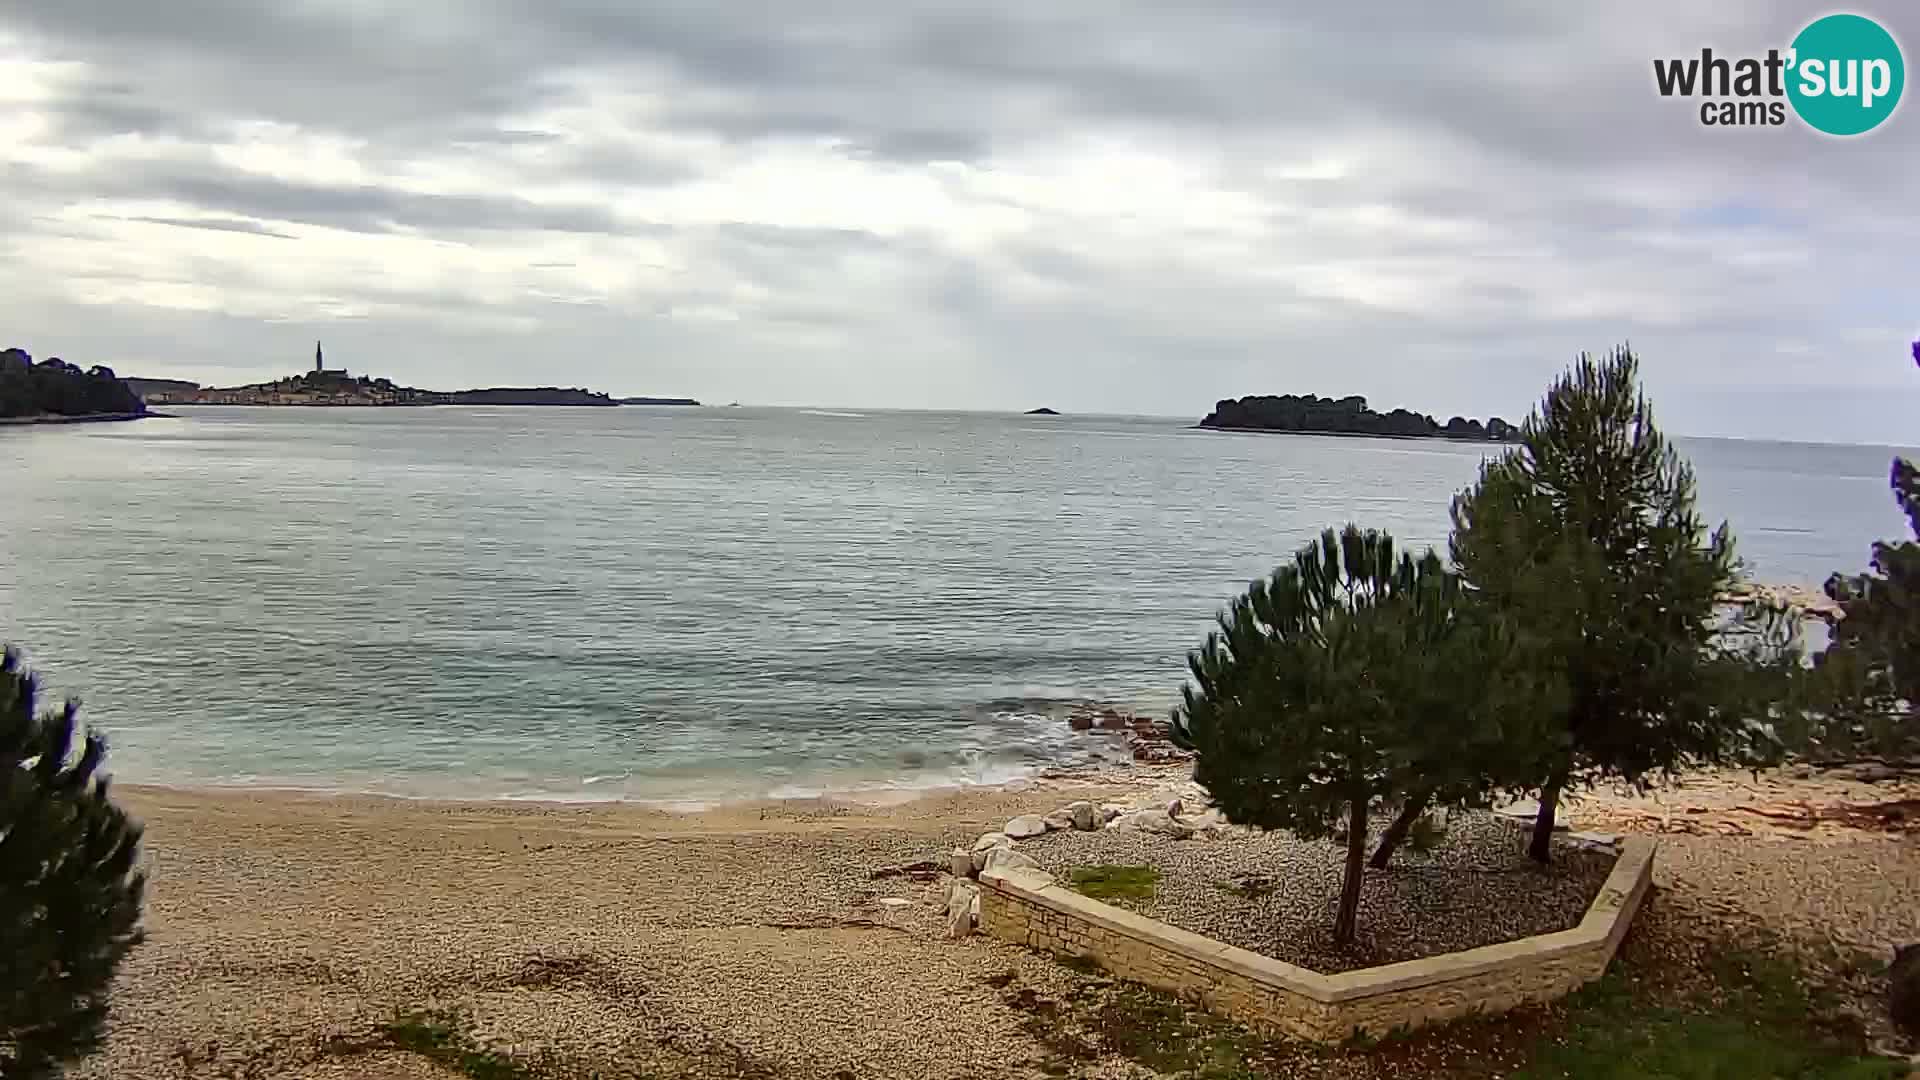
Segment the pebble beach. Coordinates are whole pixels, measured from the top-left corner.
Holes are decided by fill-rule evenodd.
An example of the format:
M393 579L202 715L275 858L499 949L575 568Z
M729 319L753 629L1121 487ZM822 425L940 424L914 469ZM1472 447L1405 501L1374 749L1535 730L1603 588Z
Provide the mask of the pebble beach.
M1075 975L1051 960L979 935L952 942L941 933L947 878L919 867L1024 813L1044 813L1076 799L1142 802L1181 785L1175 772L1145 770L1128 780L1056 779L1017 790L963 789L887 806L792 800L680 814L623 804L459 803L272 792L122 787L118 797L147 824L148 941L133 954L116 985L108 1046L70 1074L81 1078L434 1078L460 1075L373 1038L395 1016L427 1009L457 1015L472 1038L554 1076L824 1078L1038 1076L1045 1050L1003 987L1063 996ZM1792 841L1758 837L1678 837L1657 871L1661 886L1706 918L1716 913L1868 943L1920 938L1920 847L1909 837L1831 835ZM1205 840L1060 834L1021 842L1038 859L1165 860L1171 881L1182 860L1238 859L1272 874L1286 841L1235 834ZM1368 906L1361 925L1388 926L1385 909Z

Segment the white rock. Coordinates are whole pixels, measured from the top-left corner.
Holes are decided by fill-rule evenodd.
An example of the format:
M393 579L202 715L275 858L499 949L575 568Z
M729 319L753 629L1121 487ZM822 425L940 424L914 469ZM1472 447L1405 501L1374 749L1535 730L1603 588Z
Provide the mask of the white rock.
M957 881L949 897L947 912L947 934L949 938L963 938L972 933L975 923L975 913L979 900L979 891L977 886L967 881Z
M1018 816L1008 821L1002 830L1005 835L1016 840L1044 834L1048 830L1045 821L1041 816L1028 814Z
M1063 809L1045 815L1042 820L1049 831L1060 831L1069 830L1074 827L1072 814L1069 810Z
M954 848L950 854L950 867L952 875L956 878L962 878L970 876L975 871L972 854L967 848Z
M1585 831L1575 831L1568 834L1567 840L1579 846L1606 849L1616 849L1620 843L1621 837L1616 834Z
M1070 816L1073 828L1079 831L1092 831L1096 826L1096 819L1098 812L1091 802L1082 800L1071 803L1066 809Z
M1106 827L1123 831L1140 831L1182 839L1191 837L1195 831L1192 826L1173 817L1163 809L1156 808L1130 812L1113 820Z
M980 922L982 899L981 894L976 890L970 902L969 908L969 912L973 925L977 927Z
M911 905L912 901L906 898L892 897L879 898L876 902L880 906L893 909L903 908Z
M1011 848L1012 840L1003 833L995 832L982 835L975 843L970 852L970 858L972 869L975 874L984 869L988 856L992 851Z
M1041 865L1029 856L1010 847L992 849L988 852L982 871L1006 871L1018 869L1039 870Z
M1494 809L1493 813L1504 819L1529 827L1534 824L1540 809L1539 801L1532 799L1522 799ZM1564 806L1556 806L1555 812L1554 830L1564 830L1570 828L1571 822Z

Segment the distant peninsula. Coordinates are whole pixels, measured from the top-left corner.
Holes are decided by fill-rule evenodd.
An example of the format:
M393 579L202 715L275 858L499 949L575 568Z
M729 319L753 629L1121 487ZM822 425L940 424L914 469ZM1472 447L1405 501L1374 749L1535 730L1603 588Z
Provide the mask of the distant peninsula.
M1197 426L1211 429L1312 434L1331 434L1402 438L1439 438L1472 441L1507 442L1517 440L1520 430L1500 417L1492 417L1485 422L1456 416L1441 424L1432 417L1398 408L1388 413L1373 412L1362 395L1334 399L1308 395L1265 395L1218 401L1214 409Z
M451 391L435 391L397 385L391 379L352 375L347 368L327 368L321 344L316 343L313 367L306 372L269 382L232 387L208 387L182 380L128 379L141 399L150 404L281 406L433 406L441 405L610 407L625 404L700 404L689 398L614 398L605 393L579 388L539 387L498 387Z
M36 363L24 349L10 348L0 352L0 424L10 425L139 419L149 414L143 399L109 368L98 365L85 370L55 357Z
M1025 415L1052 416L1056 416L1060 415L1057 411L1049 407L1041 407L1026 411Z

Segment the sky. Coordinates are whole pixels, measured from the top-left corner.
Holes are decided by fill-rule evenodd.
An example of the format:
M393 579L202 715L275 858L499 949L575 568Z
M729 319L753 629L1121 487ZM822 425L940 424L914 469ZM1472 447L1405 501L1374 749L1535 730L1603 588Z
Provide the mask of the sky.
M1908 347L1920 326L1920 103L1909 101L1873 134L1845 140L1787 127L1703 128L1695 103L1657 96L1655 57L1764 54L1830 8L1814 3L1279 3L1272 0L815 0L168 0L0 0L0 343L133 375L232 385L303 369L323 338L329 363L423 387L552 385L763 404L1203 415L1216 399L1258 393L1364 394L1376 408L1519 419L1575 353L1632 342L1663 426L1679 434L1910 444L1920 383ZM1873 15L1920 61L1920 7L1883 0Z

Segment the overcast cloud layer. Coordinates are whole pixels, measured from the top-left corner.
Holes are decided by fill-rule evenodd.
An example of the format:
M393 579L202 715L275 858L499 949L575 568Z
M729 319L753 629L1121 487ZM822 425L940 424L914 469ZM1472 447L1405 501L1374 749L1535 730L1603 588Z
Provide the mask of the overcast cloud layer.
M1291 12L1265 0L972 0L968 3L561 0L407 4L367 0L0 0L0 342L132 374L233 384L300 368L323 337L332 361L422 387L546 383L755 403L1203 414L1216 398L1263 392L1364 393L1378 406L1518 418L1575 351L1634 341L1667 426L1683 433L1912 443L1920 385L1906 346L1920 324L1920 101L1864 139L1829 140L1801 128L1704 129L1693 105L1654 94L1652 58L1783 47L1821 4L1298 4ZM1906 3L1859 9L1888 25L1920 66L1920 13Z

